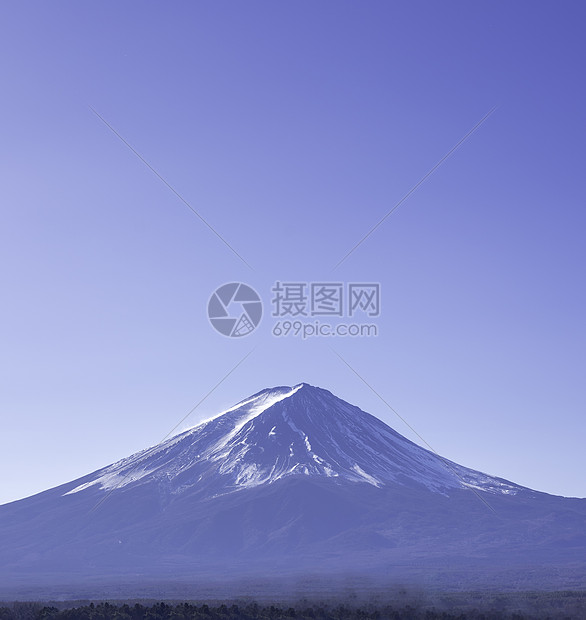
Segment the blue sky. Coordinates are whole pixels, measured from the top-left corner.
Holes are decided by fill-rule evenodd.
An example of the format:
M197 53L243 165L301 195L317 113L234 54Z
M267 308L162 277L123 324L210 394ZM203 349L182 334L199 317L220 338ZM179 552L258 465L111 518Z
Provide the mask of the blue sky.
M584 169L584 4L577 2L255 2L4 3L0 9L2 59L0 229L0 407L2 434L0 502L10 501L73 479L158 441L248 353L253 352L184 423L192 425L264 387L304 381L327 388L382 419L413 440L421 442L330 349L334 349L441 454L460 463L550 493L586 497L584 471L586 336ZM383 297L378 338L274 338L270 290L276 281L380 282ZM219 284L244 281L261 293L266 311L260 327L247 338L229 339L214 332L206 318L206 302ZM331 268L488 112L497 109L336 271ZM90 109L95 109L253 268L244 265Z

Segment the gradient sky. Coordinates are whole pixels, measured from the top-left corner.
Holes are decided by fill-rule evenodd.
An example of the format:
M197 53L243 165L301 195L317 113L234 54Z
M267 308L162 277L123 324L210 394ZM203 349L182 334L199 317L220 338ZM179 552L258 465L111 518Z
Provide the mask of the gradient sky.
M379 417L416 443L422 443L330 349L334 349L397 410L437 452L462 464L545 492L586 497L584 438L586 434L585 151L584 2L272 2L143 2L13 2L0 5L1 47L0 328L1 504L73 479L159 441L250 351L254 351L179 428L194 424L265 387L306 382L323 387ZM379 338L306 340L271 337L270 290L275 281L380 281L383 299ZM206 304L215 287L229 281L244 281L258 290L266 304L263 322L251 336L236 340L217 335L206 319ZM337 270L331 269L366 232L496 105L496 110ZM113 126L253 267L248 269L92 111L90 105Z

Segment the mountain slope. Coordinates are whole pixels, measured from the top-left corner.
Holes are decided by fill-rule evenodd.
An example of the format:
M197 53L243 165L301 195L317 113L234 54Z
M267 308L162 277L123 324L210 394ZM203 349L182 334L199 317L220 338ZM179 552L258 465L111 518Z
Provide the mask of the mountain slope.
M265 390L243 401L219 416L169 440L100 471L91 480L71 489L66 493L77 493L94 486L109 490L159 481L169 485L177 494L196 487L210 494L209 480L213 480L213 491L219 494L272 483L283 478L297 475L318 476L365 483L379 487L391 482L422 485L433 491L446 492L450 489L471 487L491 493L515 494L528 489L457 465L412 443L379 420L322 389L301 384L292 388L282 387Z
M0 507L0 578L6 583L89 583L96 580L184 578L189 575L210 580L222 575L298 574L310 570L331 574L356 572L378 577L443 580L452 583L511 583L511 569L518 578L532 579L532 587L545 583L575 587L585 579L586 500L562 498L540 493L453 463L412 443L374 417L319 388L302 385L263 390L207 422L90 475L32 497Z

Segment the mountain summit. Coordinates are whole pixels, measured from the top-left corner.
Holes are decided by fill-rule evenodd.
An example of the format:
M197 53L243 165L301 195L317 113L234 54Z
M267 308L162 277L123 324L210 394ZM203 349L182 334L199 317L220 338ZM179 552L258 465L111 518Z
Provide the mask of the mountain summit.
M54 586L66 583L85 591L93 584L152 583L181 579L205 584L226 577L302 575L308 571L343 578L352 573L387 583L396 580L448 586L582 587L586 576L586 500L555 497L456 464L409 441L375 417L320 388L304 384L262 390L215 417L169 439L82 478L0 508L0 582L6 587Z
M155 482L164 483L176 494L191 490L220 494L271 483L292 476L326 477L334 480L364 483L378 487L391 483L413 486L421 485L435 492L448 493L450 489L472 488L490 493L515 494L527 489L458 465L416 445L397 433L377 418L338 398L329 391L304 383L291 387L279 387L266 389L244 400L216 417L162 443L100 471L90 480L69 490L67 494L78 493L95 486L101 490L111 491L127 487Z

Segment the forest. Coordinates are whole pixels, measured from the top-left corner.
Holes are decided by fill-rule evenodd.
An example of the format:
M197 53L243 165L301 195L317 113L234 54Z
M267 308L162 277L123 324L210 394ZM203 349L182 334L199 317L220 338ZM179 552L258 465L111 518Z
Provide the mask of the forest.
M523 620L536 617L518 612L489 611L471 610L454 614L447 611L429 609L423 610L410 606L395 608L388 606L372 609L364 609L341 605L333 607L319 606L285 607L272 606L263 606L253 603L242 605L226 605L210 606L206 604L198 605L189 603L169 604L162 602L150 606L137 603L133 605L125 604L118 605L106 602L59 610L56 606L35 603L17 603L7 607L0 607L0 620L289 620L293 618L300 620L475 620ZM565 617L578 617L569 614Z

